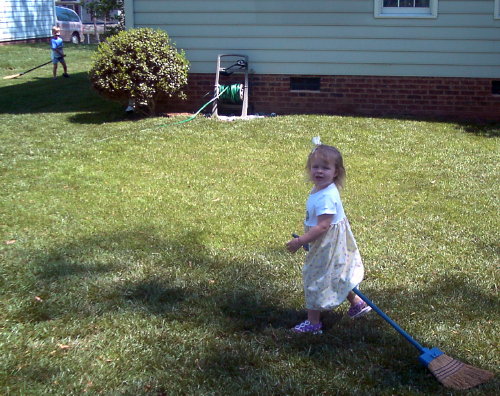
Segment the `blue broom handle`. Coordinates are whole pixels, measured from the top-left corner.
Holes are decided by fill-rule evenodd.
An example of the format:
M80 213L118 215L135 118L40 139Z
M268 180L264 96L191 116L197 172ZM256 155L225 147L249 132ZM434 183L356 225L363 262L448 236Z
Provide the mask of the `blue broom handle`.
M382 317L386 321L408 341L422 353L426 352L426 349L424 348L415 340L407 333L382 311L371 301L362 293L355 287L351 290L356 294Z

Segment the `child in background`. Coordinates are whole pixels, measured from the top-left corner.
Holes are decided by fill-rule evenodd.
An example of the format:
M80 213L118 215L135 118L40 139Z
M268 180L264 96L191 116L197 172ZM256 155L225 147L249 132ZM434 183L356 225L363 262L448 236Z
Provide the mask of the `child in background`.
M307 315L307 320L295 326L292 330L299 333L322 334L322 324L320 320L321 312L335 308L347 298L351 306L347 314L353 319L362 316L372 309L351 290L363 280L364 269L359 251L341 202L339 190L343 185L346 175L341 154L335 147L321 144L319 138L315 138L318 144L308 157L306 167L310 180L314 185L306 203L305 233L299 237L295 237L287 243L287 248L290 252L294 253L303 246L310 245L303 269L303 276Z
M67 70L67 66L64 59L63 41L60 35L60 28L56 26L52 26L52 32L53 36L51 39L51 57L53 65L53 78L55 79L57 75L57 70L59 61L63 67L63 76L67 78L69 77Z

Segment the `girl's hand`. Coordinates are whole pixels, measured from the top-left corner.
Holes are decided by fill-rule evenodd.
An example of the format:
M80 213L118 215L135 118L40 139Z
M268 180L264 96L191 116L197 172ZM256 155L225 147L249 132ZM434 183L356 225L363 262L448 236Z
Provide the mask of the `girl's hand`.
M304 245L306 245L318 239L330 228L333 217L333 215L327 214L322 215L318 216L318 224L312 227L305 233L299 237L295 237L286 244L288 251L294 253Z
M291 252L292 253L294 253L301 248L302 244L300 243L299 238L294 238L291 240L286 244L287 250Z

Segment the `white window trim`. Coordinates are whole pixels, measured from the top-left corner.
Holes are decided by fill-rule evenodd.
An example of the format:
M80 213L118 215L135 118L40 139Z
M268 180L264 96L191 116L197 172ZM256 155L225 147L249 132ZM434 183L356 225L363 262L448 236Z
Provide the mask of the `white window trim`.
M500 0L495 0L494 15L494 19L500 19Z
M431 0L428 8L399 7L383 7L383 0L374 0L374 17L377 18L437 18L438 8L438 0ZM500 0L495 0L497 5Z

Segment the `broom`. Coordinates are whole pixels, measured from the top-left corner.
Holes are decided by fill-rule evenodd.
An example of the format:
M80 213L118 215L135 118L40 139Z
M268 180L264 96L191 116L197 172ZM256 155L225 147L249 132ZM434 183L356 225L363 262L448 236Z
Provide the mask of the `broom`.
M24 72L16 74L3 77L3 79L13 79L21 76L34 70L44 66L50 63L52 63L52 60L37 66Z
M463 363L444 354L440 349L435 347L431 349L423 347L393 321L372 302L355 287L352 291L356 294L373 309L397 331L408 341L422 353L418 360L429 369L439 382L447 387L459 390L468 389L488 381L493 378L494 374L488 371L471 366Z

